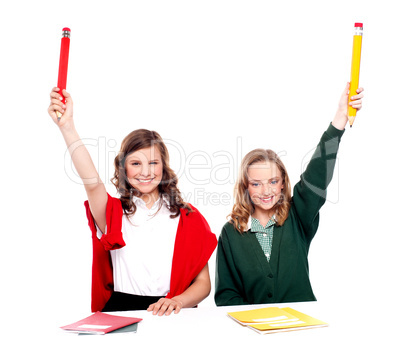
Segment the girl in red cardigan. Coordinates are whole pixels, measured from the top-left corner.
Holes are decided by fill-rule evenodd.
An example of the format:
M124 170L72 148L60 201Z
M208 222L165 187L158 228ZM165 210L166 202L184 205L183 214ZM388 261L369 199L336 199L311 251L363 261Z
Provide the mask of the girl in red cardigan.
M208 268L208 261L217 244L216 238L202 215L192 206L184 202L177 187L177 177L169 165L169 155L166 147L158 133L143 129L133 131L123 140L120 151L114 162L115 172L112 181L121 197L118 199L109 196L86 148L74 127L73 114L73 102L71 96L63 89L63 94L66 99L66 104L62 103L58 88L53 88L50 94L51 101L48 112L61 131L76 169L84 184L88 199L85 203L89 225L92 231L93 249L92 290L92 311L111 311L145 309L159 315L177 313L183 308L195 306L209 295L211 286ZM61 119L57 120L56 111L63 113Z

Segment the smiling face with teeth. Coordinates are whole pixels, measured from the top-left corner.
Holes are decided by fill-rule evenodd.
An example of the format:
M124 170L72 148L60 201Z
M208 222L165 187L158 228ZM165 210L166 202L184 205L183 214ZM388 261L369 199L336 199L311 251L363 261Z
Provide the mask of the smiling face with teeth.
M129 184L141 192L144 202L150 207L159 199L159 191L158 186L162 180L163 170L163 166L161 154L159 148L152 145L151 147L140 149L128 155L125 162L126 173Z
M268 222L269 218L275 213L274 208L281 197L281 193L284 186L280 170L276 164L268 161L269 162L258 162L250 165L247 171L248 179L248 192L253 203L255 210L252 217L259 219L261 223Z

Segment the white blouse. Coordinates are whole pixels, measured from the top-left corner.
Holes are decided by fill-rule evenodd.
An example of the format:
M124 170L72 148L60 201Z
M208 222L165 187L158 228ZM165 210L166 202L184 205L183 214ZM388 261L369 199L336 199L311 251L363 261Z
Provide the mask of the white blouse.
M167 202L163 200L162 206L158 212L160 200L154 203L151 209L147 208L145 202L140 198L135 197L134 202L137 209L134 215L129 218L123 213L122 226L122 230L123 238L126 244L123 248L110 251L113 267L114 291L137 295L152 296L164 296L170 291L170 280L173 255L176 234L180 215L175 218L170 218L171 213L167 207ZM98 237L102 236L100 230L98 230Z

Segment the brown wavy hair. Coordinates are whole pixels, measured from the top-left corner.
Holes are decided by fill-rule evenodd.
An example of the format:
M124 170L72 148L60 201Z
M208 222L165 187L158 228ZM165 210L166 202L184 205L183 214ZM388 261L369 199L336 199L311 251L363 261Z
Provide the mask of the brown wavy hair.
M253 164L261 162L271 162L276 164L281 173L283 188L281 192L281 197L274 207L276 210L275 214L277 225L282 226L289 214L291 197L291 189L289 177L285 167L283 163L275 152L271 150L259 149L255 149L248 153L243 159L241 164L239 176L235 185L234 194L235 202L231 214L229 215L230 221L238 231L242 233L248 231L248 222L249 218L254 212L255 208L248 191L248 187L249 183L247 169Z
M133 201L133 196L140 197L142 193L129 183L126 173L125 163L127 156L136 151L154 146L158 147L161 155L163 170L162 179L158 186L159 193L160 197L168 201L168 208L172 214L171 218L177 217L180 213L180 208L187 209L187 214L192 211L191 207L183 201L181 194L177 186L178 182L178 178L169 165L169 154L166 146L161 137L157 132L144 129L139 129L133 131L123 139L119 153L114 160L114 165L115 169L114 176L111 180L120 195L120 199L124 213L128 216L134 215L136 207Z

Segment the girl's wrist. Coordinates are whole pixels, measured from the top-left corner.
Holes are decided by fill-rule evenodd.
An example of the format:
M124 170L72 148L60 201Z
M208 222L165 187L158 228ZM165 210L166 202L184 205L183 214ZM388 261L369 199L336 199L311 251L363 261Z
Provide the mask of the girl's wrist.
M171 299L172 300L178 303L180 308L183 308L184 303L183 303L182 299L179 298L179 296L176 296Z
M79 138L78 134L76 130L73 122L71 122L69 123L64 124L61 126L59 126L60 131L66 141L67 143L67 141L71 142L71 141L75 142Z
M73 121L69 122L67 122L62 125L60 125L58 126L60 130L63 134L65 133L69 133L73 131L75 131L75 126Z
M344 130L346 125L348 121L348 117L343 112L337 111L337 112L332 122L332 125L339 130Z

